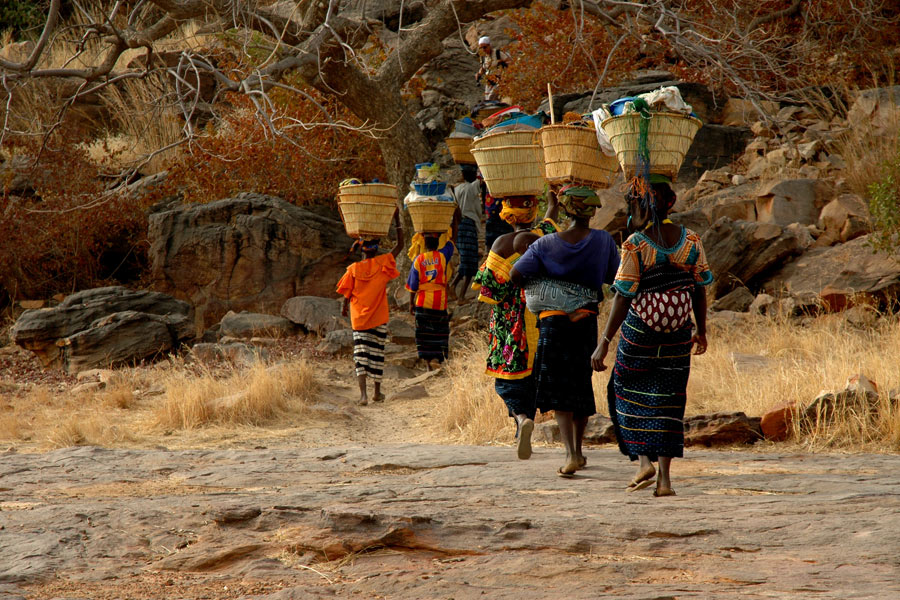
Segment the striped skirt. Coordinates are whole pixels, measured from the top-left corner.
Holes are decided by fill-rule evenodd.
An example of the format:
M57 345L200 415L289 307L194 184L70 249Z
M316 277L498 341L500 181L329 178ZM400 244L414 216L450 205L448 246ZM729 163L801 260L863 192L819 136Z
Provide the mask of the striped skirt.
M449 355L450 318L446 309L442 310L431 309L420 307L415 307L415 340L419 357L429 361L433 359L443 362Z
M382 381L384 364L385 346L388 335L387 324L366 330L353 331L354 348L353 353L356 376L367 375L377 382Z
M460 260L458 268L459 275L463 277L469 277L473 276L477 273L479 264L479 252L478 231L476 223L470 218L463 217L460 221L458 228L457 239L456 243L459 253Z
M684 442L683 422L686 400L686 390L689 377L692 329L690 322L683 328L669 332L656 331L645 323L632 308L622 326L615 364L607 389L609 410L621 452L636 461L640 454L656 461L659 456L682 457Z

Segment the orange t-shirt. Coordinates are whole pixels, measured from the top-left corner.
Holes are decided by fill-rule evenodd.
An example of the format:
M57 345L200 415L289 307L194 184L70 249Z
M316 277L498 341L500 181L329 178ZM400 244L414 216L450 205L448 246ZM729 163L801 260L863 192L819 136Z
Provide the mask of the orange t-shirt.
M349 266L337 285L337 292L350 300L350 312L352 328L357 331L367 330L386 324L389 319L389 312L386 286L389 281L399 276L394 255L388 253L357 262Z

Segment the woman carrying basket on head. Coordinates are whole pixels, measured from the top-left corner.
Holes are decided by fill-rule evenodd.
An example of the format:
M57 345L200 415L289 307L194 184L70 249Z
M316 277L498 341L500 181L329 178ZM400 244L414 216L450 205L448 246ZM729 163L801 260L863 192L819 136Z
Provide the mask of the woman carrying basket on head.
M654 496L676 495L671 486L670 465L672 458L683 456L683 421L692 350L698 355L707 351L705 289L713 280L699 235L673 223L666 216L677 199L667 182L652 183L647 193L633 193L627 198L634 225L641 228L622 245L622 261L614 282L616 296L602 337L592 356L592 367L602 372L612 338L622 327L611 377L607 389L609 410L621 452L640 464L628 490L635 490L651 485L656 472L652 462L659 461L659 474ZM692 331L691 313L697 328Z
M390 253L379 255L379 239L361 239L354 244L353 249L359 247L365 259L351 264L338 282L336 291L344 297L342 313L345 317L349 310L353 332L354 349L353 356L360 392L359 405L368 405L367 377L371 377L374 382L374 402L382 401L381 385L384 361L384 349L388 334L389 309L387 299L387 284L399 275L395 260L404 246L403 230L399 218L399 212L395 212L394 218L398 238Z
M543 412L554 411L566 452L566 462L557 472L562 476L569 477L587 464L582 452L582 441L588 418L596 412L592 387L591 353L596 345L598 304L602 299L602 284L611 282L619 264L619 255L611 235L604 231L591 229L589 223L600 201L591 189L570 187L561 189L559 200L562 208L572 219L572 225L565 231L545 236L532 243L511 270L511 281L521 285L527 282L526 297L529 306L539 317L540 338L534 364L537 407Z
M486 374L495 378L495 390L506 405L509 416L515 420L517 427L517 454L520 459L528 459L531 455L531 438L536 410L534 384L532 371L538 339L537 317L526 308L524 289L510 280L510 271L531 243L544 235L557 232L558 227L555 222L558 212L556 197L552 193L548 199L545 219L534 228L538 207L537 197L513 197L503 199L502 218L518 230L499 236L491 248L487 259L476 275L472 288L478 292L478 300L493 305L489 325L489 350Z

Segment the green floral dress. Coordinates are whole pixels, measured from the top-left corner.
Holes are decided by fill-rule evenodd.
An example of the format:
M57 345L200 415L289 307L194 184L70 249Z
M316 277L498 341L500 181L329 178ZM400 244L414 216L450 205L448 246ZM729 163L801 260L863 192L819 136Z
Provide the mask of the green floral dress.
M478 300L493 305L489 326L489 350L486 373L495 378L513 380L528 377L531 373L538 338L537 319L526 307L523 289L510 281L510 271L521 255L516 253L505 259L494 252L490 252L487 259L474 278L472 287L478 292ZM531 231L540 236L559 231L558 227L551 219L546 219Z

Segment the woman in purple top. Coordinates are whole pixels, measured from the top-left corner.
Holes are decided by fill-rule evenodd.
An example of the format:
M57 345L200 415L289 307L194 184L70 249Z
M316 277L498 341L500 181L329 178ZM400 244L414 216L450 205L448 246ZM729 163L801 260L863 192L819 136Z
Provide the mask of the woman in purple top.
M602 300L602 285L612 283L619 264L619 255L612 237L605 231L591 229L589 223L599 201L594 193L584 196L567 195L564 190L560 195L560 205L572 220L570 227L562 232L545 236L534 242L511 270L511 280L520 285L537 280L543 280L551 285L555 282L566 291L567 306L563 309L544 308L538 312L540 337L534 363L537 407L543 412L554 411L567 454L566 464L557 471L562 476L570 476L587 464L582 452L582 440L589 416L596 413L592 383L591 355L598 340L597 327L598 302ZM572 297L584 299L572 304Z

